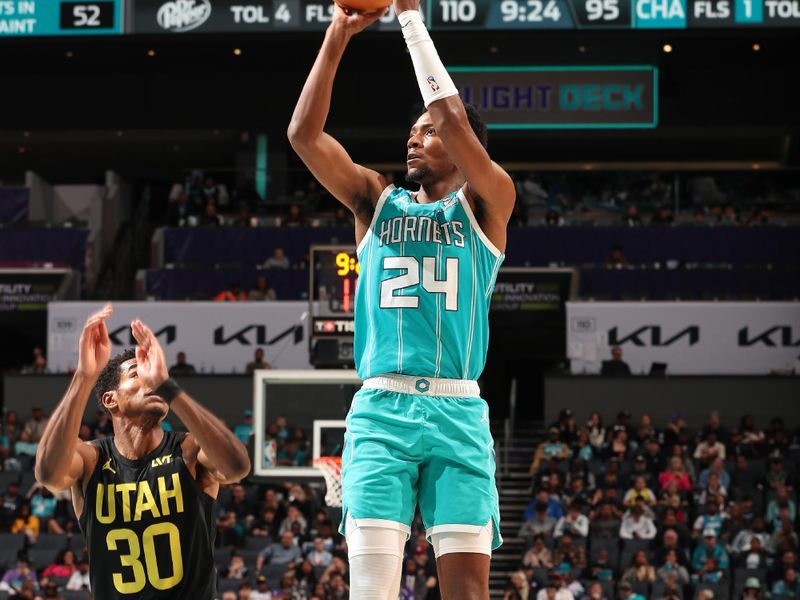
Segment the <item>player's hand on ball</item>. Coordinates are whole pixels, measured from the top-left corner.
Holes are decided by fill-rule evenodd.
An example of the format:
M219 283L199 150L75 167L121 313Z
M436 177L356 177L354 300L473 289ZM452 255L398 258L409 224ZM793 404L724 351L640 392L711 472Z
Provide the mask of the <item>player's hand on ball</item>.
M112 306L108 304L100 310L91 315L86 322L79 341L79 357L77 371L89 377L97 377L106 365L110 357L112 347L105 321L113 312Z
M394 5L395 13L398 15L406 11L410 10L419 11L419 0L394 0Z
M353 35L362 31L374 23L383 16L387 11L389 7L371 12L358 12L352 9L344 8L337 3L334 7L333 25L340 27L350 35Z
M169 377L168 368L163 350L154 334L145 324L138 320L134 320L131 324L132 333L137 342L136 352L137 368L137 374L144 387L152 392L159 388Z

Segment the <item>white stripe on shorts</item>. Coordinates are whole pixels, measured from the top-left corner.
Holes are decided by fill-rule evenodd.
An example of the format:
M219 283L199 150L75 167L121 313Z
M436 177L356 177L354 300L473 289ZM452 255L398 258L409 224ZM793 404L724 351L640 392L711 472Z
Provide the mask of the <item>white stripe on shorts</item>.
M398 374L385 374L380 376L367 379L363 383L363 388L370 389L378 389L406 394L447 397L480 397L480 389L476 381L402 375Z

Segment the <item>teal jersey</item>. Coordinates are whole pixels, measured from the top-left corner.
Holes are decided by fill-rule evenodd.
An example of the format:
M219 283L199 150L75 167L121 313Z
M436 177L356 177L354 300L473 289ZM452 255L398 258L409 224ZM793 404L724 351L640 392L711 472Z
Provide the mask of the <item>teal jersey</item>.
M414 193L389 185L378 200L370 228L357 248L361 268L355 296L355 364L361 380L387 373L458 379L477 379L484 368L489 338L488 311L497 273L504 257L482 232L461 189L431 204L417 204Z

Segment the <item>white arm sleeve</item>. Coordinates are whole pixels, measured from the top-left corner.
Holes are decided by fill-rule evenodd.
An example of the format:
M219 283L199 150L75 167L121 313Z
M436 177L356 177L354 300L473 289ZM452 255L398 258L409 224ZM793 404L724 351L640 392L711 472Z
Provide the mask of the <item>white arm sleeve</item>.
M440 58L418 11L408 10L399 14L398 19L412 59L418 83L426 108L434 101L458 94L458 90L446 70Z

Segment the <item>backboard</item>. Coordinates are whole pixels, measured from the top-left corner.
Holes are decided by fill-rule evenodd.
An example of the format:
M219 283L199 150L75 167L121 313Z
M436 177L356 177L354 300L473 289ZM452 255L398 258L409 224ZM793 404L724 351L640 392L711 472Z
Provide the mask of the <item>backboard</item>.
M321 456L341 455L344 441L345 420L354 394L361 388L361 381L353 370L259 370L254 372L253 414L254 418L254 476L263 478L321 477L321 472L312 466L313 460ZM291 439L297 429L304 431L307 451L301 460L292 460L293 450ZM270 435L269 429L280 416L287 420L288 425L286 435Z

